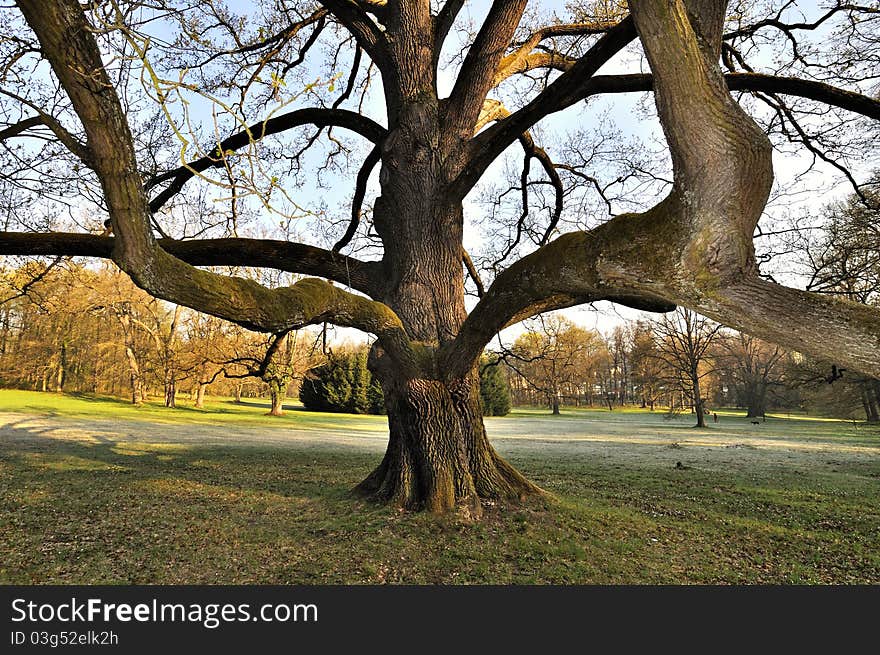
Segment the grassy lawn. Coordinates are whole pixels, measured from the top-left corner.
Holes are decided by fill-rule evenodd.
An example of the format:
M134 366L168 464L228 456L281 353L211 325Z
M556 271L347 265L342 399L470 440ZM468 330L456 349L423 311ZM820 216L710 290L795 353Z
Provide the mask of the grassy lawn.
M0 583L880 583L880 431L839 421L770 415L766 423L754 425L734 412L719 412L719 423L696 431L689 416L671 419L641 411L570 410L555 418L542 410L520 410L508 417L486 419L490 436L501 453L557 498L548 504L491 509L479 524L396 511L350 498L347 492L379 462L387 436L385 418L311 413L292 408L284 418L267 417L265 403L209 402L204 410L150 406L135 408L119 400L0 390Z

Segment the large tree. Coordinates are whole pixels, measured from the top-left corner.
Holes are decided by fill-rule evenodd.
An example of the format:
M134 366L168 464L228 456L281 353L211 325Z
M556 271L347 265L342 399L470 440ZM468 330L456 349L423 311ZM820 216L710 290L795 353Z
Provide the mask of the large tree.
M385 457L358 489L369 497L439 513L459 507L478 516L482 499L512 499L540 491L497 455L487 439L480 412L477 363L485 345L501 328L538 313L603 299L657 312L683 305L726 324L802 352L822 354L852 369L880 375L880 312L876 309L782 286L759 276L752 236L773 184L770 141L731 92L754 91L788 122L794 114L786 99L798 96L874 119L880 118L880 101L858 92L874 73L876 54L846 53L846 48L870 47L876 8L836 2L815 19L790 21L776 10L751 22L740 6L731 29L725 32L726 0L637 0L605 10L574 6L570 19L551 18L533 30L524 24L547 16L524 0L495 0L473 34L457 19L465 0L362 0L276 1L249 12L255 22L274 15L274 22L255 30L215 2L20 0L3 11L2 87L6 125L0 129L2 143L28 135L54 142L52 148L30 145L11 153L17 163L6 169L2 201L12 209L36 189L62 196L83 189L111 220L114 238L34 229L0 234L0 254L109 257L149 294L261 331L278 334L325 321L375 334L370 366L383 384L391 435ZM493 265L494 279L470 312L466 312L464 268L477 274L463 248L465 197L508 146L520 147L545 170L549 187L560 190L559 171L590 179L581 166L557 167L530 132L539 122L593 95L652 91L673 167L666 197L645 212L620 214L590 230L574 229L553 239L564 191L531 252L508 266ZM373 145L355 182L352 221L332 250L292 241L236 238L241 196L257 192L255 153L297 164L299 148L277 145L260 150L255 144L306 125L326 130L332 157L339 129L353 132ZM174 94L198 86L185 76L225 58L233 63L211 80L217 90L239 82L222 106L240 118L239 127L181 166L162 171L158 157L141 151L163 122L136 116L144 101L131 95L129 79L141 76L164 114L185 110ZM162 214L166 203L205 179L213 168L229 178L229 239L156 238L174 232L161 220L180 221L185 212ZM808 53L794 46L791 66L765 75L748 55L769 32L791 42L839 18L845 30L818 75L795 77ZM298 101L314 99L314 106L266 109L285 87L307 81L293 73L323 36L324 51L340 62L350 47L352 70L332 104L310 85ZM277 289L203 268L240 265L275 268L311 277ZM598 75L604 65L638 40L652 72ZM340 254L369 213L369 242L381 249L381 258L368 261ZM354 91L379 72L383 120L368 118ZM497 86L516 76L525 99L510 108L491 96ZM181 58L176 86L150 53L163 45ZM361 212L371 168L379 164L379 192L369 212ZM464 38L460 55L441 71L443 45L453 33ZM53 185L64 157L74 158L79 176ZM215 116L199 134L208 142L223 125ZM174 128L190 147L196 137L181 133L196 117L187 115ZM272 175L262 191L277 198L281 184ZM167 21L180 19L182 37L168 37ZM53 82L39 86L42 62L48 62ZM516 231L535 235L534 221L519 221ZM455 78L447 95L437 90L450 74ZM262 93L257 102L244 102L253 88ZM531 186L525 170L522 194ZM18 26L22 15L32 33Z

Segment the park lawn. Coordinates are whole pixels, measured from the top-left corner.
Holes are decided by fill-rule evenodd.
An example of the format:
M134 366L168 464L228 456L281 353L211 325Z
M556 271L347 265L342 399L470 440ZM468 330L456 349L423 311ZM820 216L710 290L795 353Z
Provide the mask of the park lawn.
M113 399L0 390L0 583L290 583L880 583L880 432L847 422L769 415L766 423L755 425L731 411L706 430L693 430L690 416L667 419L659 412L570 410L555 418L541 410L522 410L486 423L497 450L556 498L519 506L489 507L480 523L398 511L352 498L348 491L379 462L388 435L384 418L291 411L283 418L264 417L265 405L210 401L204 410L133 407Z

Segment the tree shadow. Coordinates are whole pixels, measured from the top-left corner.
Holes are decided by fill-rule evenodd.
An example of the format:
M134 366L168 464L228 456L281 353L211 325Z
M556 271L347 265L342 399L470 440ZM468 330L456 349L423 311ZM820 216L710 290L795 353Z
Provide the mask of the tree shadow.
M241 442L231 445L197 445L132 440L121 434L88 431L88 440L59 436L57 427L29 425L27 419L0 426L0 462L10 469L4 476L13 483L17 474L32 479L44 471L44 482L54 489L56 497L63 499L67 485L87 487L96 482L109 491L117 484L120 489L138 482L178 480L207 486L231 487L245 493L269 493L299 500L304 498L317 501L344 498L359 479L348 479L340 469L362 468L365 476L376 462L375 454L359 452L340 453L338 447L310 444L302 449L284 448Z

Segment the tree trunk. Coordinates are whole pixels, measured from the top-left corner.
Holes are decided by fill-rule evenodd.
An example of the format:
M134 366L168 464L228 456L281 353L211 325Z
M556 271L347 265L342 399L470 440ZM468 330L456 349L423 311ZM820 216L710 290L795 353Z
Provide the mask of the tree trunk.
M240 383L235 385L234 390L234 402L239 405L242 401L242 390L243 384Z
M268 414L272 416L283 416L283 403L286 396L287 386L286 384L276 379L272 379L267 382L270 390L271 408Z
M706 427L704 412L703 401L701 397L701 392L699 375L695 373L692 373L692 382L694 398L694 410L697 416L697 423L695 427L699 427L703 428Z
M442 158L436 147L442 138L439 101L434 96L433 81L427 76L400 109L400 124L384 139L380 181L382 192L374 204L374 225L386 248L382 263L386 285L381 299L399 316L409 338L419 344L419 360L412 371L403 371L377 343L371 351L370 368L383 386L390 430L388 447L382 463L356 488L359 493L409 509L424 509L438 513L458 509L472 518L482 515L481 501L516 500L542 492L497 455L487 439L479 402L479 376L475 368L465 378L449 379L438 369L439 351L456 337L465 319L463 259L463 210L460 202L448 200L446 166L454 166L454 156ZM430 73L431 61L422 62Z
M880 414L878 414L878 410L877 401L874 395L872 385L870 380L860 383L861 391L862 403L865 410L867 423L875 423L880 421Z
M766 409L766 394L767 390L765 384L758 382L751 382L747 384L745 391L747 411L747 418L755 418L764 416Z
M869 405L872 409L871 415L874 417L873 422L880 422L880 380L874 379L871 379L868 384L867 394L869 401ZM872 420L869 416L869 422Z
M63 340L60 347L59 361L56 378L56 392L61 393L63 392L67 376L67 368L68 364L67 359L67 344Z
M208 385L205 383L199 382L197 385L197 389L195 401L194 407L198 408L203 408L206 389Z
M164 388L164 402L166 407L171 408L176 408L176 396L177 388L176 384L177 380L172 371L170 378L166 377Z
M559 396L555 393L551 398L551 407L553 415L560 415L560 407Z
M390 435L388 447L382 462L356 489L359 494L411 510L426 509L437 514L456 509L474 519L482 515L482 500L499 501L524 498L542 492L498 456L489 442L483 424L479 401L479 376L475 373L468 378L451 382L423 379L405 379L380 373L389 423Z
M143 382L138 362L131 347L126 346L126 355L129 363L130 381L132 404L137 405L141 405L144 400Z

